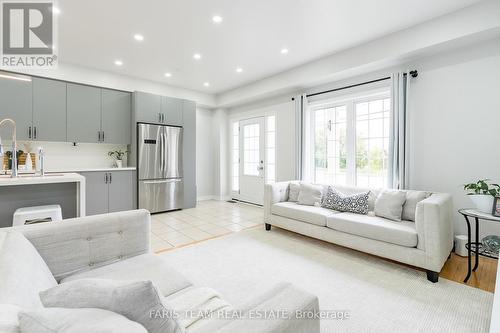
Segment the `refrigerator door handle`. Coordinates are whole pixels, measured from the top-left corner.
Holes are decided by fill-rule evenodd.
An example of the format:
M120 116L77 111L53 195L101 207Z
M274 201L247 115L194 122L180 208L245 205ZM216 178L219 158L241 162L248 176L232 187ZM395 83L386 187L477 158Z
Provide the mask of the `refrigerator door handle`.
M163 159L164 161L164 148L165 150L163 139L163 134L161 133L159 134L160 138L160 164L159 169L162 174L163 174L164 168Z
M159 180L143 181L144 184L160 184L167 183L182 182L182 179L178 178L180 179L171 179Z

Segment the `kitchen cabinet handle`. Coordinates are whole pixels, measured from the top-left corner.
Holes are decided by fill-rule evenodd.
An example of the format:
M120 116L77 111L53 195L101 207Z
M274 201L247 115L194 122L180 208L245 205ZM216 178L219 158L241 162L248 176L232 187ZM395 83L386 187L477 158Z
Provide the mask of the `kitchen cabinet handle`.
M102 131L102 142L106 141L105 140L105 133L106 132Z
M102 141L101 140L101 133L102 132L98 131L98 142Z
M34 139L37 139L37 128L38 127L34 126Z
M104 175L104 177L105 175L104 180L107 185L108 181L108 173L105 173Z
M112 183L112 173L109 173L109 183Z
M166 122L165 121L165 115L166 114L162 113L162 123Z
M156 184L171 183L182 182L182 179L167 179L165 180L159 180L147 181L143 181L144 184Z
M158 113L158 120L161 124L161 113Z
M32 137L32 130L31 126L29 126L28 135L29 139L33 138Z

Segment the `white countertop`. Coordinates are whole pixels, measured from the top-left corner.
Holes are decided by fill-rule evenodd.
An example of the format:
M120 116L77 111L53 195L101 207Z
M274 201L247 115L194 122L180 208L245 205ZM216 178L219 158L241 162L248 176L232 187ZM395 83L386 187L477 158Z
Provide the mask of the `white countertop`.
M114 167L99 167L97 168L69 168L53 169L49 169L45 172L50 173L57 173L78 172L101 172L120 171L133 171L137 169L134 167L124 167L120 168Z
M10 175L0 175L0 186L30 185L37 184L63 183L75 182L80 183L85 182L85 177L76 173L63 173L57 174L53 173L51 174L47 174L44 176L36 176L32 174L28 174L22 175L22 174L15 178L11 178Z

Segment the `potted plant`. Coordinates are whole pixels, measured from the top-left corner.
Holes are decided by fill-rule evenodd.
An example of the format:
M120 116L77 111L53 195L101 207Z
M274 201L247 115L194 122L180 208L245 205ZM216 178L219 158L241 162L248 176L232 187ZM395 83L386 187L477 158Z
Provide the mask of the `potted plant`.
M488 184L489 179L483 179L485 180L480 180L475 183L464 184L464 190L471 191L467 194L471 199L478 210L482 212L490 214L492 210L494 198L500 194L500 185L496 184Z
M118 168L121 168L123 165L123 156L128 153L130 153L127 151L117 150L115 151L110 151L108 152L108 156L115 158L115 163Z

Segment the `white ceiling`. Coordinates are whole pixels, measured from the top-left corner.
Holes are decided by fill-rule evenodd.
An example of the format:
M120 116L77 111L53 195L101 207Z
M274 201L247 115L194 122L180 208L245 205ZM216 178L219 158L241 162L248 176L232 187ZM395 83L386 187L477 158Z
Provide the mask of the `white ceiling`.
M211 93L221 93L333 53L417 24L478 2L477 0L253 0L59 0L59 60L63 62L165 83L176 86ZM216 14L223 17L223 23L216 25L210 19ZM144 41L138 42L132 37L136 32L144 35ZM199 62L192 58L195 52L202 54L202 58ZM123 60L123 66L118 67L113 64L116 59ZM285 47L289 49L289 54L283 56L279 51ZM240 66L245 70L238 74L234 70ZM164 72L171 72L173 77L165 78ZM211 82L209 88L202 86L205 81Z

